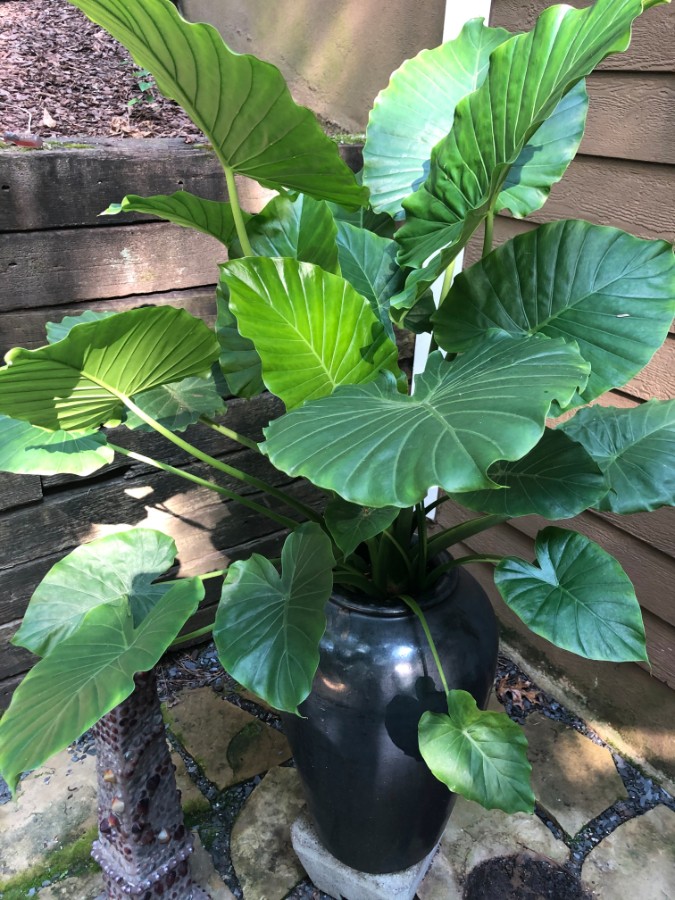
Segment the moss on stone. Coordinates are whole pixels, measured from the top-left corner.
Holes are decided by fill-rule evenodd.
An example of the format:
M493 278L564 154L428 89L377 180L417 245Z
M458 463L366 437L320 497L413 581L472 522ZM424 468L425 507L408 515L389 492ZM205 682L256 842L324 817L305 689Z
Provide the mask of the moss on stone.
M90 855L92 844L97 836L97 828L92 828L78 839L51 853L45 861L5 881L0 881L0 897L4 900L25 900L30 889L42 887L43 882L57 879L61 880L67 876L79 875L99 868Z

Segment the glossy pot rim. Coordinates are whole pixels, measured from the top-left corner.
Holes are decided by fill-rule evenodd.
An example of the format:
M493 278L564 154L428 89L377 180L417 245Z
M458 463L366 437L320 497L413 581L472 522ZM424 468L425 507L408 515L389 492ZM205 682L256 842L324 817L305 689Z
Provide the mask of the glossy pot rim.
M394 600L387 602L370 599L361 599L363 595L340 588L333 590L329 602L350 611L369 616L384 618L408 618L415 615L402 601L398 602ZM431 588L413 597L424 612L445 600L456 589L459 577L459 570L455 568L443 574ZM447 554L448 560L451 555Z

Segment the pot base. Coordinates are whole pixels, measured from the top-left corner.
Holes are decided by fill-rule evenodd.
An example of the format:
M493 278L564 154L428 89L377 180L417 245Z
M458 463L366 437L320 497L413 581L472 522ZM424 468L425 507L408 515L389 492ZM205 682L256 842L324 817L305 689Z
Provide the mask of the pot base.
M321 844L313 824L307 813L303 812L290 828L293 847L303 867L307 872L315 887L337 900L413 900L419 886L426 875L436 851L437 846L420 862L402 871L378 875L358 871L340 862Z

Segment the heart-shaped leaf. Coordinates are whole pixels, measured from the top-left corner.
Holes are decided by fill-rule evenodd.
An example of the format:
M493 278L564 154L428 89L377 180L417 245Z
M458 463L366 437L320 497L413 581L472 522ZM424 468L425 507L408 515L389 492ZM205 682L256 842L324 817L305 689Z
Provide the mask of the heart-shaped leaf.
M121 415L124 399L162 384L171 383L192 375L205 375L219 354L216 336L203 322L184 311L170 307L154 307L133 310L72 328L62 341L32 351L16 348L6 355L7 366L0 370L0 412L47 429L72 431L98 426Z
M86 614L94 607L124 598L132 612L134 624L138 625L170 588L168 584L152 584L156 579L170 568L176 556L176 545L170 537L152 529L134 528L97 539L79 546L52 567L34 592L19 630L12 641L43 657L50 653L58 644L77 630Z
M375 508L359 506L345 501L338 497L332 500L327 504L324 515L326 524L336 544L345 557L349 557L361 543L379 534L392 524L400 512L399 507L391 507Z
M504 29L486 27L480 18L468 21L457 38L432 49L423 50L412 59L407 60L392 74L389 84L377 97L369 118L364 149L364 182L370 189L370 202L374 209L395 216L402 212L401 201L419 187L428 174L428 161L433 147L451 130L456 104L480 85L486 76L490 52L512 35Z
M556 5L543 11L532 31L512 37L492 51L487 75L482 85L457 103L452 131L433 150L429 175L424 184L403 203L407 223L395 235L401 247L399 263L420 268L431 257L441 252L440 266L446 267L456 256L485 217L494 207L512 165L516 164L525 146L540 126L549 118L567 92L609 54L626 49L630 41L631 23L643 10L643 0L598 0L591 6L580 10Z
M340 384L355 384L373 380L383 368L400 374L397 365L398 350L367 303L343 278L328 273L316 266L290 259L271 259L249 257L225 264L222 268L222 276L230 291L230 307L236 317L240 333L252 341L262 361L263 380L270 391L282 399L289 409L307 400L329 395Z
M217 30L210 25L189 23L180 16L171 0L70 0L92 20L107 30L130 51L137 64L150 72L164 95L176 101L204 133L224 165L273 189L283 187L304 192L320 199L329 199L353 208L366 202L367 192L357 184L351 171L340 157L335 143L325 135L314 115L293 101L283 77L277 68L250 55L235 53L226 46Z
M551 187L560 180L576 154L583 136L588 108L588 98L584 79L575 85L561 100L549 118L540 126L527 143L514 164L510 167L494 208L498 210L507 208L517 217L522 218L541 208L547 200Z
M480 710L471 694L461 690L451 690L448 696L448 715L425 711L419 723L420 752L433 774L451 790L490 809L497 808L509 813L534 811L535 798L530 783L531 766L526 755L527 741L521 728L504 713Z
M48 431L25 422L0 415L0 471L22 474L42 475L46 476L64 473L86 476L111 463L115 452L107 445L105 435L99 432L78 432Z
M202 414L211 417L225 411L225 405L218 391L213 377L205 378L190 377L181 381L157 387L134 396L132 401L145 413L173 432L185 430L188 426L197 422ZM128 428L149 431L154 430L133 412L129 412L124 423Z
M246 561L231 563L224 583L213 634L220 660L227 671L241 683L278 709L293 713L309 693L319 660L319 642L325 629L325 606L332 588L332 570L334 563L330 539L317 524L303 524L287 538L282 551L280 576L268 560L256 554Z
M191 228L213 237L228 247L235 234L235 225L230 202L208 200L184 191L178 191L171 195L157 195L149 197L143 197L136 195L126 195L119 204L112 204L99 215L112 215L131 212L153 215L178 225ZM241 211L245 221L251 218L246 212Z
M620 662L647 660L644 629L639 606L632 583L617 561L597 544L583 535L551 526L538 533L535 545L537 564L533 565L516 558L503 559L497 566L494 575L495 583L506 603L532 631L564 649L590 659Z
M76 316L66 316L58 322L46 322L46 329L47 341L51 344L62 340L67 336L71 329L77 325L100 321L116 314L114 311L97 311L87 310Z
M151 670L175 638L186 621L195 611L204 593L202 582L195 578L175 583L135 629L128 602L123 598L92 608L83 619L79 628L33 668L16 690L9 708L0 721L0 772L13 790L20 773L38 766L80 736L103 716L128 697L134 689L134 674Z
M382 323L391 341L395 340L393 327L389 313L389 299L402 288L405 280L403 272L396 262L397 246L394 241L344 222L339 222L337 239L338 245L338 256L342 275L354 288L359 294L367 299L374 313Z
M622 386L644 367L666 337L675 312L675 258L669 243L643 240L615 229L575 220L550 223L507 242L459 275L433 321L436 340L447 351L461 351L496 326L514 334L537 332L575 342L584 358L591 364L591 374L580 399L587 402L614 387Z
M237 321L230 309L229 291L221 272L220 281L216 288L217 319L216 324L216 333L220 349L219 364L229 389L234 396L250 398L261 393L265 388L262 378L261 360L252 341L242 336L238 330Z
M247 225L247 232L253 255L268 257L287 257L317 265L329 272L339 275L338 255L336 242L337 226L327 203L301 194L293 198L282 195L273 198L261 212L250 219ZM244 256L240 243L235 239L230 252L230 259Z
M580 444L568 438L561 431L547 429L538 444L523 458L514 462L499 462L488 473L495 483L503 486L505 490L489 490L457 494L456 498L464 506L488 513L513 517L537 514L549 519L570 518L595 505L607 490L607 482L599 466Z
M578 411L573 418L558 428L581 444L605 473L610 489L598 504L596 508L622 514L653 510L663 506L675 506L675 400L665 401L653 400L632 409L603 408L596 406Z
M410 506L422 500L430 487L439 486L450 492L476 490L495 486L486 471L499 459L520 459L540 440L552 398L570 396L577 384L584 382L588 366L570 344L537 336L514 338L498 333L449 364L437 352L430 356L425 373L416 380L413 396L399 394L392 376L371 384L339 388L333 395L307 404L277 419L265 430L266 443L261 446L276 467L289 474L305 476L317 486L332 490L350 502L364 506Z

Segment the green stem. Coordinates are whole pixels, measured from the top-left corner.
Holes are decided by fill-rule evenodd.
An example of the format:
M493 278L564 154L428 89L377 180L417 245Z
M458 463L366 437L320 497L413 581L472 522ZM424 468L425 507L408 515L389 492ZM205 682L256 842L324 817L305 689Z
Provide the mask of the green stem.
M188 641L196 639L212 632L215 623L215 619L211 624L185 635L180 635L170 644L170 648L172 648Z
M259 453L261 452L257 443L243 435L218 423L206 416L201 416L199 421L213 430L246 447Z
M224 165L227 186L236 232L244 254L246 256L254 256L253 251L246 230L241 210L233 169L229 165Z
M447 267L445 270L441 290L439 304L443 301L449 292L453 282L454 271L455 267L455 259Z
M505 558L498 556L476 555L471 555L454 559L432 570L427 577L424 587L429 588L446 572L458 566L476 563L491 563L496 565Z
M413 574L412 567L409 556L396 538L388 530L382 531L382 538L385 538L391 542L397 551L406 566L409 576L412 579Z
M122 395L118 395L128 408L152 428L178 447L211 467L274 497L299 512L311 521L320 522L322 518L306 505L264 481L209 455L172 432L141 409L130 399Z
M155 459L108 442L108 444L115 452L182 478L218 493L251 509L275 521L284 527L293 529L297 527L298 522L283 515L267 508L248 498L194 474Z
M334 576L334 580L336 584L340 584L357 588L370 596L377 596L378 593L372 582L368 580L365 576L348 572L337 571Z
M500 515L484 515L451 527L434 536L429 543L428 553L431 557L453 545L482 532L495 525L506 521L511 517Z
M441 494L436 500L424 507L425 515L427 515L432 511L442 504L450 499L449 495L445 494Z
M484 238L483 242L482 255L484 257L490 253L492 249L494 224L494 219L495 215L492 209L487 215L485 221Z
M386 593L387 579L386 566L384 565L385 555L382 551L382 542L376 538L370 538L366 543L369 553L371 564L371 573L372 581L378 591Z
M449 688L440 660L435 643L430 632L426 618L418 604L409 595L400 595L401 598L416 616L420 622L430 647L440 678L446 697L449 702Z

